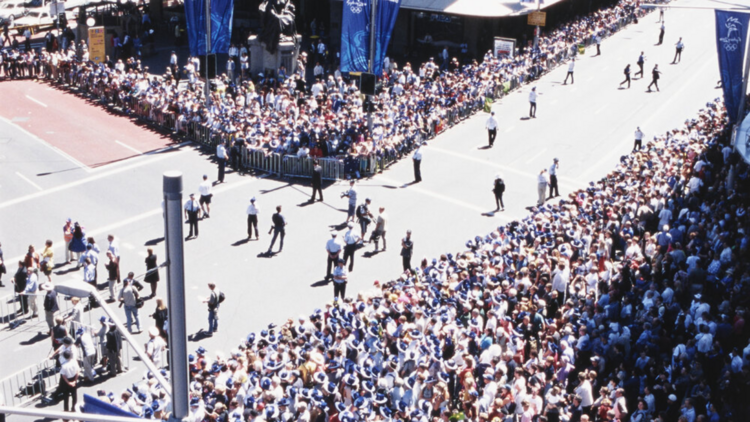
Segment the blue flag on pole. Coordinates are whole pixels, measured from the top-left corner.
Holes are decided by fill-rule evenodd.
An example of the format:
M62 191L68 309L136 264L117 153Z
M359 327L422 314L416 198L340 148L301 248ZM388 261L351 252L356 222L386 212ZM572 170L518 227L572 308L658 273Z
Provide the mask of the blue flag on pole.
M372 0L344 0L342 21L341 56L341 72L367 72L368 69L370 36L370 24L372 9Z
M376 20L376 42L373 72L378 78L382 73L383 61L385 57L386 53L397 18L401 0L378 0Z
M233 12L233 0L211 0L211 53L227 53L230 43L232 30ZM184 4L190 52L194 56L206 55L206 0L185 0Z
M716 10L716 36L719 67L723 89L725 106L729 117L730 124L735 124L738 118L739 106L744 99L744 93L742 92L743 62L746 46L748 23L750 19L750 14L739 12Z

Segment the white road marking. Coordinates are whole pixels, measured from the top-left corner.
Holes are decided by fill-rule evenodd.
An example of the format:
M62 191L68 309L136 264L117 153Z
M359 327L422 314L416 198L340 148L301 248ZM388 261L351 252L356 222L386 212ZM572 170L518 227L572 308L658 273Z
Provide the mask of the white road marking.
M131 250L135 249L135 246L130 243L124 242L123 241L122 246L125 248Z
M24 180L40 191L44 190L43 189L43 188L20 173L21 172L16 172L17 175Z
M0 203L0 209L45 196L49 194L65 190L72 188L113 175L128 171L138 167L165 159L172 156L187 151L183 150L173 154L161 155L148 160L145 159L132 164L114 169L107 172L99 173L90 177L66 184L61 185L48 189L44 193L39 192L21 197L12 199L2 203Z
M514 128L516 126L508 126L510 127L506 128L505 133L507 133L511 132Z
M485 207L481 207L444 195L419 187L415 185L411 185L405 189L428 196L466 208L481 213L486 213L490 211ZM396 185L401 183L399 181L381 176L378 176L378 179L391 184ZM510 218L497 214L494 215L506 221L511 221Z
M557 99L555 99L549 102L551 103L548 104L553 105L559 102L559 100Z
M24 128L3 117L0 117L0 121L4 122L15 127L31 138L36 140L45 146L49 148L57 153L66 159L72 162L73 164L87 172L91 172L91 168L90 168L58 148L51 145L42 139L31 133Z
M595 115L600 113L602 111L607 108L609 104L605 104L594 112Z
M115 144L116 143L134 152L139 155L140 155L144 154L140 151L118 140L115 140Z
M43 107L47 108L48 106L44 103L28 95L24 95L27 96L25 97Z
M525 160L525 164L529 164L530 163L547 151L547 148L543 148L536 154L530 158L526 161Z
M163 212L161 205L160 207L142 213L117 222L109 225L103 226L91 231L86 232L87 236L95 237L107 233L113 232L122 227L141 221L159 214ZM212 191L214 194L218 194L230 191L253 183L269 176L268 173L256 178L248 178L239 182L226 185ZM59 239L53 242L53 249L58 249L66 244L63 239ZM26 255L13 258L7 262L17 262L23 259Z

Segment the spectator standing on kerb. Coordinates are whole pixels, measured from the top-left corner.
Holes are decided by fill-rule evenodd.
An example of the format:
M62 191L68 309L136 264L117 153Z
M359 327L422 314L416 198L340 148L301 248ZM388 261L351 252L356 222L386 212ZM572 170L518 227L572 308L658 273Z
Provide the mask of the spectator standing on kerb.
M280 253L283 249L285 233L285 227L287 223L284 216L281 214L282 208L280 205L276 207L276 212L272 216L272 226L269 235L273 232L273 236L267 252L270 255L277 238L280 236L280 244L278 252Z
M535 115L537 107L537 96L536 87L533 87L529 95L530 109L529 114L529 118L533 118L537 117Z
M347 197L348 199L347 217L346 222L354 222L355 216L355 212L357 200L357 191L355 187L355 180L349 181L350 187L346 192L342 193L341 197Z
M222 142L217 145L216 155L218 167L218 183L224 183L226 163L228 159L228 153L225 144Z
M26 272L27 276L25 289L24 294L29 297L29 305L32 312L32 318L36 318L38 315L37 294L38 292L38 268L27 267Z
M120 302L120 307L124 306L126 317L126 324L128 331L134 334L141 332L141 328L139 314L139 310L137 306L139 297L137 290L136 291L134 280L130 277L124 281L122 290L121 290L118 298ZM135 333L132 329L133 323L135 323L136 329Z
M559 196L557 173L559 166L559 160L556 158L554 158L553 163L550 167L548 172L549 174L549 195L548 199Z
M402 248L400 254L402 258L402 265L403 271L411 271L411 259L413 255L413 249L414 245L413 241L411 237L412 231L407 229L406 235L401 242Z
M335 267L340 259L341 251L344 248L340 240L339 240L336 232L331 232L331 239L327 241L326 245L327 259L327 267L325 279L328 280L332 277L332 267Z
M412 157L413 162L414 178L414 183L418 183L422 181L421 172L421 165L422 157L421 146L427 143L423 141L421 145L416 149Z
M505 185L504 181L499 174L495 176L495 180L493 186L493 192L495 197L496 203L496 211L500 210L504 211L503 194L505 190Z
M207 332L211 335L214 333L218 332L219 312L220 304L223 302L224 294L217 289L215 283L208 283L208 287L210 291L209 295L202 301L208 305L208 319L209 327Z
M572 78L571 79L571 84L574 84L574 75L575 61L575 57L573 57L569 62L568 67L568 71L565 79L563 85L567 84L568 77Z
M59 310L59 305L57 299L57 293L51 283L47 282L40 287L46 292L44 299L43 306L45 313L45 319L48 327L48 331L46 335L51 335L53 329L55 325L55 319L56 315Z
M253 196L250 200L250 204L246 210L247 218L247 228L248 240L252 238L253 230L255 234L256 240L259 240L258 225L258 219L259 209L255 203L256 199Z
M27 269L22 260L18 262L18 268L14 275L13 281L14 287L14 291L18 296L21 309L18 311L23 315L28 314L29 304L29 297L24 294L26 289L26 285L28 277Z
M498 123L495 117L495 112L493 111L490 116L487 120L485 126L488 131L488 139L489 143L488 144L490 148L493 147L494 142L497 134Z
M543 169L538 176L538 197L537 206L543 205L545 201L546 193L547 186L549 185L549 181L547 171L547 169Z
M600 48L602 40L602 37L600 33L597 33L595 36L595 40L597 51L596 55L594 56L598 56L601 55L601 51Z
M212 193L212 183L208 180L208 176L204 174L203 177L203 181L199 185L198 189L200 194L199 202L203 213L205 218L210 218L210 207L213 194Z
M682 37L680 37L678 41L675 45L676 46L675 55L672 64L676 64L680 62L681 60L681 54L684 48L684 44L682 41Z
M637 128L634 134L634 144L633 151L641 150L642 146L642 140L644 135L639 126Z
M119 373L123 372L120 352L122 347L122 341L121 336L114 324L104 322L105 326L108 328L105 336L106 353L107 359L108 375L112 377Z
M199 233L198 226L198 222L201 211L201 207L197 200L195 200L195 196L192 192L187 200L184 206L185 216L188 221L189 227L189 234L186 239L187 240L193 237L193 231L195 231L195 238L197 238Z

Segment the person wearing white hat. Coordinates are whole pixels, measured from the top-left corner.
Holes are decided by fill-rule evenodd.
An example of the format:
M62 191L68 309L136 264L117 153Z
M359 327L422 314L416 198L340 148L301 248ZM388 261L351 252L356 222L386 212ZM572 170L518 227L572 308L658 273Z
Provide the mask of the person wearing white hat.
M254 230L256 239L259 240L258 224L258 220L259 208L255 205L256 198L252 197L250 200L250 204L247 209L247 229L248 239L252 239L252 234Z

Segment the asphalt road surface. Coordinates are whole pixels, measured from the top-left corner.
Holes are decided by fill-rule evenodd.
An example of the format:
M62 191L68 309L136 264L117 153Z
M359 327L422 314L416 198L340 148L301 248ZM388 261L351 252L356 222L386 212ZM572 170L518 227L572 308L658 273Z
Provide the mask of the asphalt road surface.
M556 157L560 160L559 179L562 196L606 174L617 160L632 149L634 131L639 125L649 139L690 119L707 101L720 96L712 10L671 9L666 12L666 34L663 46L655 46L659 30L655 13L602 42L602 55L594 58L591 50L577 60L574 84L562 85L568 66L558 68L539 81L507 96L493 106L500 124L494 149L486 149L485 114L480 114L432 140L423 152L423 182L414 185L411 160L400 161L381 175L358 183L361 198L372 197L372 211L384 205L390 218L387 251L370 256L371 245L358 252L348 291L349 297L369 288L375 280L389 280L401 274L400 239L411 228L415 245L414 266L423 258L462 250L465 241L524 215L536 199L536 175ZM184 172L185 195L196 191L203 173L216 180L217 170L207 154L192 145L177 145L120 117L124 126L101 108L43 85L29 82L0 83L0 98L14 98L0 107L0 240L10 272L30 243L41 249L46 238L55 241L57 262L62 261L62 225L67 217L79 222L105 248L107 233L119 237L122 256L121 272L143 273L146 247L152 245L163 262L162 173L170 169ZM302 183L229 173L225 183L215 187L211 218L200 222L200 238L185 243L186 260L187 322L190 352L201 345L211 351L229 352L249 333L314 310L332 299L332 285L322 283L326 261L324 247L332 229L345 221L346 200L339 197L348 185L342 182L325 188L325 202L306 205L311 189ZM49 352L49 342L36 333L44 330L44 321L31 321L15 329L0 328L0 349L5 357L0 369L0 378L40 360ZM228 297L221 310L218 335L198 340L194 335L207 327L207 310L202 301L212 280ZM289 223L283 253L270 257L258 256L268 248L271 213L280 204ZM246 241L245 209L254 195L261 210L261 241ZM119 391L142 376L146 368L134 361L128 373L81 392L102 388ZM618 89L627 62L634 70L640 50L646 52L646 78L633 80L631 89ZM498 172L506 178L505 211L493 215L492 181ZM652 67L658 63L663 73L659 92L646 93ZM537 118L528 120L528 91L535 85L539 94ZM60 267L55 280L82 279L82 272ZM149 328L154 305L150 300L141 312L142 329ZM680 35L686 45L680 64L670 65ZM52 119L68 110L78 110L62 121ZM698 0L683 0L672 4L706 5ZM97 320L102 311L94 310L92 320ZM158 293L166 297L163 281ZM145 343L146 333L136 337ZM12 293L7 286L0 295Z

